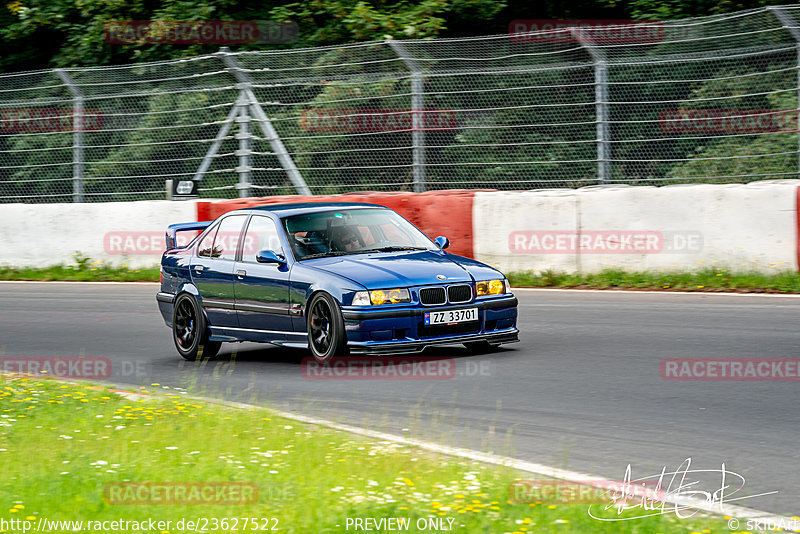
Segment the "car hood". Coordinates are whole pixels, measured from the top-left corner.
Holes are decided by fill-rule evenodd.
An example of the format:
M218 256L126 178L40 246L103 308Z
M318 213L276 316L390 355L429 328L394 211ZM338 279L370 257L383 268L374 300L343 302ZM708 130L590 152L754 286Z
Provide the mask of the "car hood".
M459 282L471 282L476 279L484 279L498 276L497 271L476 261L435 251L416 251L414 252L392 252L323 258L303 263L308 266L347 278L369 289L384 289L394 287L404 287L445 284ZM440 275L446 276L444 280L436 277Z

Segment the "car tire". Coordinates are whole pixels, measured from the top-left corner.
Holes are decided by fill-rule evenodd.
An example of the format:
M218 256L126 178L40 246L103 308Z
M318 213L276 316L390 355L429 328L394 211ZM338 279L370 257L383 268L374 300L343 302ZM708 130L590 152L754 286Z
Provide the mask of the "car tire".
M468 350L474 354L483 354L493 352L500 346L486 341L482 340L478 341L464 343L464 345Z
M218 352L221 346L220 342L208 340L209 333L205 316L195 297L187 293L182 293L176 298L173 313L173 340L180 355L185 359L191 361L213 358Z
M330 294L320 292L313 295L306 306L306 321L309 351L318 363L328 363L336 357L346 354L346 337L343 318L339 304Z

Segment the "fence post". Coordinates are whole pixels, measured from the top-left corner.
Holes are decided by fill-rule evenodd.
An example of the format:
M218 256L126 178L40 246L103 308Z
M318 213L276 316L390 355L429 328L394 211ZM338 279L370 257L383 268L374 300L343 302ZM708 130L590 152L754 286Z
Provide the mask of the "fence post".
M798 102L796 107L800 110L800 28L798 28L792 16L788 14L783 6L769 6L765 9L772 11L784 28L789 31L796 42L797 56L797 78ZM798 129L798 177L800 177L800 111L798 111L796 129Z
M228 115L219 130L213 142L208 149L198 169L193 178L196 181L202 180L212 163L214 157L218 152L225 139L228 135L233 123L240 114L241 107L246 107L246 101L241 94L237 101L231 109Z
M258 101L252 89L252 81L249 76L241 67L229 48L223 46L217 54L239 82L239 87L247 99L250 110L280 163L297 191L300 195L313 195L296 166L291 156L286 149L277 132Z
M392 40L385 41L404 63L411 73L412 139L413 186L414 192L422 192L426 190L425 145L424 122L424 84L422 68L410 55L404 46L399 42Z
M73 111L73 203L84 203L84 129L85 125L84 104L84 97L82 92L78 86L74 84L72 79L67 72L62 69L55 69L56 73L67 86L74 98Z
M251 139L250 118L247 105L241 105L239 108L240 111L239 116L236 120L239 126L239 130L236 135L239 140L239 148L236 153L239 157L239 167L236 168L239 175L239 183L237 188L239 191L239 197L243 198L250 196L251 172Z
M592 58L594 63L595 89L596 129L597 153L597 171L599 184L607 183L611 179L610 158L609 104L608 81L608 72L607 59L604 51L594 46L592 42L584 39L579 35L580 29L572 27L570 31L575 41L585 48Z

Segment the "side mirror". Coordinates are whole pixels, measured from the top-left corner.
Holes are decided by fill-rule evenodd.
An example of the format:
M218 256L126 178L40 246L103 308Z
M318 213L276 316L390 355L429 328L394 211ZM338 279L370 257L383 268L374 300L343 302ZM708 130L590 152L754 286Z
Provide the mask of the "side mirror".
M448 248L450 244L449 239L443 236L439 236L435 238L434 242L438 247L439 249L443 250Z
M258 252L256 256L256 261L259 263L266 263L277 264L278 266L282 266L286 265L287 261L283 257L278 255L271 250L263 250Z

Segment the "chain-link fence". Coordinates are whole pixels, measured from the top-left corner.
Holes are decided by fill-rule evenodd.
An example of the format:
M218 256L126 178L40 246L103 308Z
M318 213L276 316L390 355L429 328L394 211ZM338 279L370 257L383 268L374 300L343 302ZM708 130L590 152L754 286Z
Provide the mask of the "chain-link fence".
M600 183L659 184L707 182L718 183L799 177L798 84L800 53L800 6L785 6L679 21L646 23L616 30L566 27L476 38L371 42L323 48L219 53L173 61L105 67L38 71L0 75L0 202L106 201L165 198L165 180L198 184L201 197L344 192L356 190L418 190L452 188L522 189L583 186Z

